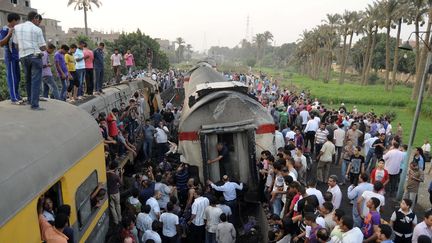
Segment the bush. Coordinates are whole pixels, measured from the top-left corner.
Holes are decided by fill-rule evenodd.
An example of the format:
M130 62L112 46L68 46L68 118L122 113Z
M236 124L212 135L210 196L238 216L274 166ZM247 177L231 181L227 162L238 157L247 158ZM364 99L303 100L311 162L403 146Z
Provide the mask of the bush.
M246 61L246 65L250 67L254 67L256 64L256 60L254 59L249 59Z
M379 79L378 74L375 72L374 72L370 74L368 82L369 82L369 84L373 85L377 84L377 82Z
M385 117L390 118L391 121L394 121L397 117L397 113L394 111L387 111L382 114L381 115Z

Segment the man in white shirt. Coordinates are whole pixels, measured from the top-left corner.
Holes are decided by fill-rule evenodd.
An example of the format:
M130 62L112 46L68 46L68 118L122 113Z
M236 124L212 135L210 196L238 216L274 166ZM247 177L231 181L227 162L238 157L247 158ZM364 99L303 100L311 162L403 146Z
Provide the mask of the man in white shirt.
M169 150L168 143L168 136L169 132L168 128L164 125L163 121L160 121L157 127L156 127L154 136L157 144L158 158L159 160L157 161L162 161L166 152Z
M19 53L19 57L21 61L25 76L28 101L31 105L31 109L36 110L44 110L39 107L39 99L42 77L42 51L46 51L46 43L42 31L39 27L43 17L36 12L32 11L28 14L27 21L14 27L13 42L18 45Z
M285 143L287 144L289 140L294 140L295 135L295 131L294 131L293 127L291 128L287 128L290 129L286 132L285 139Z
M365 163L364 165L365 171L368 171L369 163L375 153L375 148L373 147L372 146L374 142L378 139L378 137L375 133L374 135L367 139L365 139L364 143L365 159Z
M214 198L210 198L210 204L205 210L204 215L204 219L206 223L206 242L209 243L216 243L216 233L217 227L220 222L220 215L223 213L221 209L216 206L216 201Z
M236 239L236 232L235 228L231 223L227 222L227 217L223 212L220 216L221 223L218 224L216 230L216 242L221 243L235 243Z
M205 197L202 196L202 190L199 188L195 190L195 196L194 194L195 199L192 205L191 210L191 217L188 223L190 226L190 237L188 241L189 242L204 242L205 236L205 227L204 214L205 210L209 204L209 200Z
M115 79L115 82L118 83L120 82L120 76L121 60L123 59L121 54L119 52L117 48L114 49L114 54L111 55L111 66L112 66Z
M328 186L329 186L327 191L332 193L332 202L334 206L334 209L338 209L340 207L342 199L342 193L337 183L338 179L336 175L331 175L328 180Z
M306 110L306 106L304 106L302 111L299 114L302 119L302 128L304 129L308 121L309 116L309 112Z
M324 202L324 199L321 191L317 189L316 188L316 184L317 184L316 180L313 179L308 182L308 188L306 190L306 194L310 196L311 195L315 195L317 198L319 203L319 207L320 205L321 207Z
M401 166L404 160L404 154L403 152L399 150L399 143L395 142L393 144L393 148L390 150L385 154L384 153L383 159L385 160L385 164L384 168L388 171L390 181L389 182L389 188L388 193L389 191L389 196L393 196L397 191L398 181L399 181L399 177Z
M341 156L343 150L345 135L346 131L342 128L344 127L343 124L340 124L338 128L335 130L333 135L334 135L333 139L334 141L337 153L335 164L339 164Z
M425 162L430 162L431 158L431 144L430 146L429 140L426 139L424 142L424 143L421 148L423 149ZM429 171L430 173L430 170Z
M237 202L237 197L236 190L242 190L243 188L243 183L238 184L230 181L228 175L223 175L222 180L224 184L221 186L217 186L212 182L209 179L208 182L214 190L222 192L225 200L225 204L231 208L233 218L233 224L235 225L237 221L238 217Z
M160 235L156 232L160 229L160 225L159 221L155 220L152 224L152 229L150 230L146 230L142 238L142 242L146 242L148 240L152 240L156 243L162 243L162 241Z
M379 193L383 188L383 184L379 181L376 181L373 186L373 191L364 191L361 195L357 200L357 208L359 216L363 218L367 216L369 212L369 208L366 205L369 200L373 197L374 197L380 200L380 206L375 209L379 212L382 206L386 205L385 204L385 199L383 195Z
M158 201L161 197L161 192L156 190L154 193L154 196L149 198L146 202L146 205L148 205L151 207L150 216L153 220L158 220L160 216L160 209Z
M151 210L151 207L148 205L143 205L141 209L141 213L138 214L136 221L136 227L138 230L138 235L141 239L145 231L153 229L152 228L152 222L154 221L150 216L149 214Z
M177 242L177 233L179 225L179 217L173 213L172 212L174 208L174 207L173 203L169 202L167 204L167 212L161 214L160 218L160 222L163 224L162 231L162 237L164 238L164 242Z
M80 41L76 50L73 55L75 59L76 65L75 63L76 69L76 76L78 80L79 87L78 88L78 99L82 99L83 93L84 95L83 88L83 83L85 79L86 70L85 69L84 49L85 43L84 41Z
M427 210L429 211L425 212L424 218L423 222L420 223L415 226L413 233L412 239L412 243L417 243L418 241L419 236L424 235L429 236L427 237L432 238L432 210Z
M352 219L348 216L344 216L341 218L340 227L342 232L343 232L342 236L342 240L341 243L362 243L364 238L362 231L357 227L354 227L354 223Z
M305 130L304 128L305 137L305 141L304 143L305 147L308 147L309 142L310 143L310 147L311 153L312 155L314 151L314 144L316 131L318 130L319 126L318 122L314 119L314 115L312 114L309 120L306 125ZM317 153L319 152L318 150Z

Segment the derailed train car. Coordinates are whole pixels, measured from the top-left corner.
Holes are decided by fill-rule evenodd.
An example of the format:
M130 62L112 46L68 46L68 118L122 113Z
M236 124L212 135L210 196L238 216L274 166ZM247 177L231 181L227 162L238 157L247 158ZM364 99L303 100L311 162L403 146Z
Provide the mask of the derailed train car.
M206 160L218 157L217 143L222 142L229 148L229 175L242 182L246 183L249 187L244 196L247 201L258 201L258 173L256 167L256 157L264 150L274 151L274 123L272 118L265 108L255 99L247 94L248 87L241 82L226 81L222 75L215 70L212 64L201 62L189 72L185 85L185 100L179 127L179 150L190 165L198 167L199 176L202 181L209 179L213 181L219 181L222 175L220 175L219 162L208 164Z
M142 79L137 79L124 84L104 88L104 94L96 96L90 100L87 100L83 103L77 105L95 117L101 112L105 112L107 114L114 108L120 108L120 104L123 102L127 104L129 100L133 95L136 91L140 91L144 99L143 112L145 118L149 118L151 111L155 111L162 108L162 102L159 94L158 87L156 82L148 78Z

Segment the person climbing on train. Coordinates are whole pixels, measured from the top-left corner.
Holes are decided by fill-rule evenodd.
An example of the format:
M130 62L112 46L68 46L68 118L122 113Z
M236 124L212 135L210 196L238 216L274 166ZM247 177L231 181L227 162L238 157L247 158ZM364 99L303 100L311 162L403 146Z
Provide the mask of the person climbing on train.
M210 159L208 160L208 164L213 164L211 163L219 162L220 174L223 175L229 174L230 171L229 166L229 151L227 146L222 142L218 142L217 146L216 146L218 154L218 155L219 156L214 159Z
M238 215L237 204L237 191L235 190L242 190L243 188L243 183L239 184L235 182L231 182L229 177L227 176L229 175L224 175L222 178L223 185L219 186L215 185L211 180L206 181L214 190L222 192L225 200L225 204L229 206L231 209L233 217L233 224L236 225Z

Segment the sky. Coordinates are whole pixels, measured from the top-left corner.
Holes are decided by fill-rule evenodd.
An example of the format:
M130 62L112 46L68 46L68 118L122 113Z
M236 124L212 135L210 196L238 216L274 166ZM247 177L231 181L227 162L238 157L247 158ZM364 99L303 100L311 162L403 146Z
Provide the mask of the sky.
M363 10L374 0L215 0L211 1L205 0L101 0L102 6L98 8L94 6L93 11L88 14L88 24L90 28L105 31L119 31L132 32L138 29L154 38L161 38L173 41L178 37L182 37L186 42L192 45L194 50L202 51L215 45L233 47L239 44L241 40L246 37L247 29L247 19L249 15L249 36L269 30L274 36L274 46L289 42L296 42L304 29L310 30L317 25L321 24L327 13L342 13L346 10ZM59 20L64 31L71 27L84 27L83 11L74 11L73 6L67 7L68 0L32 0L31 5L43 14L44 18L51 18ZM405 28L402 35L403 40L407 38L412 28Z

